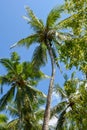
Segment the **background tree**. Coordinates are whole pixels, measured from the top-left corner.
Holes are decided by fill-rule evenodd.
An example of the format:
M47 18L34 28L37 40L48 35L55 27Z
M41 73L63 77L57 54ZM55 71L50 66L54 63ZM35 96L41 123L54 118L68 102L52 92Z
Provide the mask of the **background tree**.
M79 10L74 14L67 18L61 21L57 21L60 16L60 11L61 13L64 9L63 7L61 8L54 8L49 14L46 21L46 25L43 24L42 20L38 19L34 14L32 10L28 8L26 8L28 13L29 18L28 18L24 16L25 20L26 19L33 29L35 33L21 40L12 46L12 47L16 45L24 45L28 48L31 44L36 42L39 43L39 46L35 49L32 60L32 64L34 65L35 69L39 69L41 65L45 65L45 64L47 60L46 51L47 49L51 59L52 71L51 78L49 87L48 94L46 109L45 114L43 126L43 130L46 129L44 130L48 129L48 125L50 114L50 110L51 98L53 86L54 77L55 69L55 63L57 63L57 59L65 63L66 67L66 68L70 69L74 66L78 67L80 71L80 68L83 72L87 73L86 52L87 52L86 47L86 15L84 15L85 9L83 10ZM58 52L58 55L55 53ZM66 9L67 9L66 5L65 8ZM84 43L84 45L81 44ZM56 50L57 47L57 52ZM59 56L58 58L56 57ZM40 60L37 60L38 59Z
M87 121L87 116L85 115L84 117L83 113L87 114L86 113L86 108L87 110L86 105L87 103L85 102L87 98L86 91L86 80L80 81L82 80L76 79L73 77L73 72L72 75L71 79L66 80L64 84L64 88L62 88L58 86L56 86L56 89L55 89L57 93L61 96L62 101L52 108L51 112L51 116L55 116L54 115L58 118L57 127L56 125L56 130L75 130L73 129L77 130L81 129L82 130L87 128L87 126L85 122L86 119Z
M60 60L62 61L66 64L66 68L70 69L74 66L79 70L83 72L86 76L87 78L87 48L86 50L87 46L86 42L87 38L87 18L86 11L87 13L86 9L87 11L86 4L87 6L87 1L83 1L83 0L78 1L70 0L72 1L67 0L66 2L65 0L65 8L70 15L70 17L63 21L59 24L61 29L64 29L64 27L66 31L70 33L73 37L73 38L67 41L66 39L65 41L59 49L61 50L59 50Z
M45 78L45 75L40 71L35 71L32 72L33 69L31 63L27 62L20 63L19 61L20 59L16 52L13 52L11 56L11 58L7 59L6 58L0 59L0 63L7 69L7 73L5 75L1 76L0 76L1 92L3 89L3 85L5 85L6 84L11 86L5 95L2 96L0 100L0 111L6 109L6 108L9 104L11 101L15 103L18 111L19 117L19 121L18 125L19 125L18 129L21 129L22 127L26 128L26 126L25 122L27 122L27 125L31 124L28 119L30 119L28 116L25 120L26 115L27 117L29 112L30 114L31 112L31 117L34 118L34 110L33 110L35 106L34 105L38 103L38 99L41 97L45 97L45 95L34 87L38 82L38 79L43 78Z

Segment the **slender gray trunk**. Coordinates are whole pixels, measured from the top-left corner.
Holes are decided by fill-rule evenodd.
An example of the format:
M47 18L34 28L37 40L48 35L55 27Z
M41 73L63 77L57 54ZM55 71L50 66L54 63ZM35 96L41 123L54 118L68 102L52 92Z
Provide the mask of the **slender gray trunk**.
M47 125L49 125L50 113L51 102L53 89L54 83L55 69L55 63L53 55L52 50L49 43L47 43L49 53L51 61L52 70L50 82L48 91L47 100L45 111L44 115L44 119L43 123L42 130L48 130L49 126Z

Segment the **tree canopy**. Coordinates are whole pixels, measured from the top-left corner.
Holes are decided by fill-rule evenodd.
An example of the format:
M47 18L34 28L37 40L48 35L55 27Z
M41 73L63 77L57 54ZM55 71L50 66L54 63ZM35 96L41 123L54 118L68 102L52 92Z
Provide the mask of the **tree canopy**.
M33 130L37 129L41 130L46 130L50 129L49 125L49 121L53 116L57 118L57 122L55 126L53 126L55 130L79 130L87 129L86 121L87 119L87 9L86 4L87 6L87 0L81 0L77 1L73 0L65 0L64 5L54 7L49 13L46 20L46 22L44 25L44 21L38 18L30 7L26 7L27 15L22 17L26 20L33 31L30 35L20 40L11 46L11 48L18 46L24 46L28 48L32 45L36 43L36 49L35 47L31 62L26 61L20 62L20 56L15 52L12 53L10 58L4 58L0 59L0 63L6 70L5 74L0 75L0 88L1 94L3 94L0 98L0 112L7 111L9 115L11 115L12 120L7 122L7 117L4 115L0 115L0 126L2 130L6 129L17 130L27 130L25 129ZM41 91L36 88L40 80L45 78L49 78L49 87L47 96ZM62 70L62 75L65 81L61 87L60 83L58 78L57 80L57 85L55 85L55 74L57 69L61 70L61 69L64 64L66 70ZM47 76L41 71L41 67L45 66L50 57L51 64L51 76ZM61 98L57 104L51 107L52 95L53 92ZM82 75L85 75L85 78L80 78L82 77L77 74L82 71ZM73 73L68 77L67 70ZM8 87L8 91L4 94L5 87ZM61 17L67 14L66 19ZM41 107L45 107L45 109L41 109ZM6 127L2 127L4 123ZM75 68L73 72L72 68ZM75 72L76 69L77 75Z

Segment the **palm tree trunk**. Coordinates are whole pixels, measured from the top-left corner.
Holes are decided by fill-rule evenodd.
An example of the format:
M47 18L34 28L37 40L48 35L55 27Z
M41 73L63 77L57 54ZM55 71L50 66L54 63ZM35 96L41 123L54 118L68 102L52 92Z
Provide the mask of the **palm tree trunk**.
M48 91L47 100L45 111L44 115L44 119L43 123L42 130L48 130L49 121L50 117L50 113L51 101L53 89L54 83L55 69L55 63L53 55L52 50L49 43L47 43L47 45L50 57L51 61L52 70L50 82Z

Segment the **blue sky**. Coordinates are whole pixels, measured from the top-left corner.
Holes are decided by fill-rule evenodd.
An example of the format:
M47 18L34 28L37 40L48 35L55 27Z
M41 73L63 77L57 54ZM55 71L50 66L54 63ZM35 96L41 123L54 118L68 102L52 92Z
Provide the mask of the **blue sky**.
M22 17L22 16L26 14L25 8L23 8L27 5L34 11L37 16L41 18L45 21L47 15L52 8L58 4L62 3L62 0L61 1L60 3L60 0L49 0L51 1L41 0L43 1L39 0L35 1L36 0L30 1L32 0L25 0L27 1L23 0L21 1L17 0L13 1L12 0L8 0L8 2L7 2L4 0L0 2L0 31L1 29L0 37L0 41L1 45L0 50L0 58L3 57L9 56L9 55L11 51L12 50L9 50L10 45L22 38L27 36L31 32L29 27L26 22ZM18 51L25 60L25 56L24 55L25 51L24 49L19 49L18 48L14 49L14 50ZM23 50L24 53L22 53L22 50ZM27 50L26 53L28 52Z
M25 6L28 6L33 10L37 17L38 17L44 20L45 23L45 21L47 16L51 9L57 5L57 4L59 5L63 3L63 0L59 1L61 0L49 0L51 1L43 0L36 0L38 1L32 0L34 1L28 0L24 1L26 0L18 1L20 0L11 1L13 0L8 0L8 2L7 2L4 0L0 2L0 12L1 16L0 21L0 31L1 29L0 37L0 41L1 45L0 50L0 58L6 57L10 57L11 52L16 51L21 56L21 60L24 61L29 61L31 57L33 48L32 46L29 50L24 47L17 47L11 50L10 51L10 46L14 43L23 38L27 36L31 33L31 29L27 23L22 17L23 15L27 15L26 14ZM42 82L39 86L39 87L42 91L47 92L48 81L47 80L49 79L45 80L44 81L44 87ZM47 74L49 75L51 71L50 64L49 62L48 65L44 68L43 69L46 73ZM5 71L1 65L0 73L3 74L5 73Z
M27 36L31 33L31 29L27 23L22 17L24 15L26 15L26 11L24 7L27 6L28 6L33 10L37 17L38 17L44 20L44 23L47 16L51 9L57 5L63 4L63 0L36 0L20 0L22 1L16 0L8 0L6 3L6 0L4 0L0 2L0 45L1 43L0 50L0 58L6 57L4 58L10 57L11 52L16 51L21 56L21 60L24 61L30 61L34 47L31 47L29 50L24 47L17 47L11 50L10 51L10 46L21 39ZM39 83L38 89L39 88L41 90L45 93L47 93L49 81L50 80L46 79ZM61 84L63 84L64 80L62 75L58 69L56 73L56 78L55 82L57 83L58 82ZM50 75L51 71L51 69L50 62L48 62L47 66L44 68L41 69L48 75ZM1 65L0 66L0 74L4 74L5 72L5 71ZM68 73L69 75L69 70ZM5 90L6 92L6 89Z

